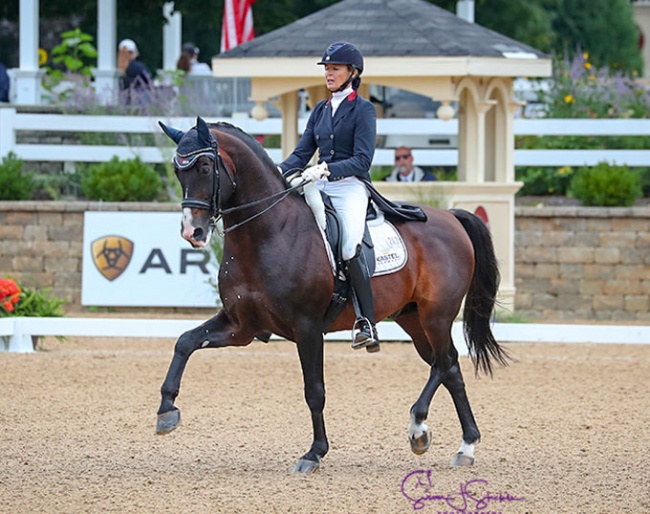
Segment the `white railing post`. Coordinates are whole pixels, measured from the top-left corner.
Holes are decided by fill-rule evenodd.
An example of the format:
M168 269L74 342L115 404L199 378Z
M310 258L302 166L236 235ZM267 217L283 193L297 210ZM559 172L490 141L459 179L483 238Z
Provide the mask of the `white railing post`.
M6 107L0 106L0 160L7 156L9 152L14 151L16 143L16 136L15 125L16 109L12 107Z
M25 319L18 317L14 319L14 332L10 339L9 352L28 353L34 352L33 344L31 334L27 331L24 328Z

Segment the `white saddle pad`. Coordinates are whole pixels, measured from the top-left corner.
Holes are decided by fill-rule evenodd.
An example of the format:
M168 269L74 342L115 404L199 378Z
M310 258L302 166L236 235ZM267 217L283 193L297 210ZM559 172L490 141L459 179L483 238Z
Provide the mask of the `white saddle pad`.
M383 215L368 224L374 247L376 266L373 276L378 276L387 274L398 271L404 267L407 261L407 250L401 236L393 224L384 219Z
M376 264L373 276L380 276L398 271L405 266L408 258L407 250L401 236L393 224L384 219L383 213L379 212L377 218L368 223L369 229L374 247ZM332 271L335 272L335 263L333 253L325 235L324 231L320 230L326 248Z

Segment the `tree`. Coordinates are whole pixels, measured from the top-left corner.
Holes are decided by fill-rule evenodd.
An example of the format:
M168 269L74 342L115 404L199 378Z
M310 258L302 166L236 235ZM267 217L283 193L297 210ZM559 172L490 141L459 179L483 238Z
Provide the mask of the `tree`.
M629 0L475 0L475 18L477 23L542 51L562 57L566 53L573 54L579 51L588 51L594 64L628 71L641 70L642 60L637 43L638 37ZM118 0L118 40L127 37L133 38L139 45L142 59L153 71L162 65L162 0ZM200 47L202 60L208 60L220 51L221 26L224 0L214 1L208 5L204 0L175 0L175 7L183 14L183 39L192 41ZM257 0L253 7L255 32L258 36L279 28L337 2L339 0ZM57 33L78 27L96 37L97 0L78 0L73 7L68 0L51 0L40 4L41 28L48 26L46 20L67 20L65 25L57 24ZM3 28L0 35L0 58L12 66L17 58L17 30L10 33ZM9 0L2 3L0 9L0 21L8 20L14 23L18 20L18 0ZM457 0L427 0L433 4L455 13ZM41 42L49 39L41 33ZM44 48L49 51L58 42Z
M634 24L633 13L629 0L563 0L559 2L556 18L553 25L558 38L557 52L572 55L577 52L585 51L589 53L590 59L596 66L604 66L629 72L642 70L643 63L638 43L638 30Z

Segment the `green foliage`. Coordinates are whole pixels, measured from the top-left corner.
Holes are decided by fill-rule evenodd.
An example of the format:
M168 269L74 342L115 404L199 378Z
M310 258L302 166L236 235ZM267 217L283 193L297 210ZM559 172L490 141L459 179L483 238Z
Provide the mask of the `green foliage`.
M53 57L52 61L56 64L62 64L64 68L72 72L81 74L90 77L92 74L92 63L88 60L97 58L97 51L92 42L94 38L88 34L86 34L78 28L61 33L62 42L58 45L54 47L51 53Z
M516 168L516 180L521 181L525 184L518 193L519 196L527 195L532 196L561 196L566 195L569 186L574 175L573 169L569 166L560 168L546 168L532 167Z
M558 55L580 51L588 51L594 64L598 66L604 66L629 73L641 71L643 62L638 45L639 32L635 25L631 3L629 0L567 0L559 2L553 24L560 45L555 49Z
M63 306L66 302L51 293L51 288L44 288L44 289L21 286L21 292L19 300L14 307L13 316L32 317L59 317L63 316Z
M113 202L126 201L151 201L157 199L161 192L162 181L159 175L149 166L141 162L139 158L120 161L116 156L108 162L90 166L81 180L82 189L85 196L92 200L100 200Z
M585 206L632 206L642 193L638 174L632 171L626 166L613 166L604 161L593 167L584 167L580 168L571 183L569 190L570 195L582 201Z
M78 27L72 30L63 32L61 36L62 42L54 47L51 52L53 66L45 66L46 74L43 81L43 86L52 96L53 101L60 102L70 95L76 86L88 87L92 76L92 70L95 65L94 60L97 56L97 51L92 42L94 37L83 32ZM80 83L70 87L66 87L61 83L65 80Z
M24 171L24 162L17 157L15 153L9 152L7 156L3 158L2 163L0 163L0 200L26 200L31 199L35 186L33 174Z
M637 171L639 174L639 178L640 184L642 191L643 197L650 197L650 168L638 168Z

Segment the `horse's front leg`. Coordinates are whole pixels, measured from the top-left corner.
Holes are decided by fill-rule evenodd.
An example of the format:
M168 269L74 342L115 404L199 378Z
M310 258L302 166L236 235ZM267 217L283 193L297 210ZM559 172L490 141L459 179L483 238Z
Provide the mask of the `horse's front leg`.
M293 473L301 473L306 474L318 471L321 459L328 452L329 446L326 434L323 413L325 402L325 392L323 366L323 338L320 332L306 339L301 339L297 344L303 374L305 399L310 409L313 428L313 442L309 451L300 458L293 469Z
M180 411L175 407L174 402L179 392L181 379L188 360L194 351L203 348L216 348L236 345L237 346L244 346L252 341L254 334L242 334L238 327L233 325L225 311L221 310L213 317L201 325L182 334L177 341L175 345L173 358L161 388L161 402L158 412L156 428L156 434L167 434L179 426L180 422Z

